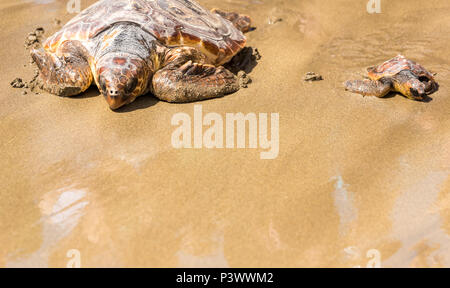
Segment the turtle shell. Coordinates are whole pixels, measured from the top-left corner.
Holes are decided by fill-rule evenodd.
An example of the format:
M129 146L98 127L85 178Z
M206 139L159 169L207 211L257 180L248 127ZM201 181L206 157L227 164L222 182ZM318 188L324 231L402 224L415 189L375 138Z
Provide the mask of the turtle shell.
M235 28L231 22L219 16L208 11L192 0L102 0L87 8L69 22L58 32L49 38L44 44L44 48L51 52L55 52L61 43L67 40L78 40L83 42L95 40L97 35L115 23L124 22L130 22L138 25L143 29L155 36L161 43L170 47L183 45L197 48L204 52L211 61L216 64L222 64L227 62L245 46L246 39L242 32Z
M368 68L369 76L372 80L378 80L384 77L391 77L397 74L402 71L407 70L411 71L415 75L419 78L420 77L425 77L429 79L434 81L433 75L422 66L414 61L407 59L403 55L398 55L392 59L387 61L380 65L375 67Z

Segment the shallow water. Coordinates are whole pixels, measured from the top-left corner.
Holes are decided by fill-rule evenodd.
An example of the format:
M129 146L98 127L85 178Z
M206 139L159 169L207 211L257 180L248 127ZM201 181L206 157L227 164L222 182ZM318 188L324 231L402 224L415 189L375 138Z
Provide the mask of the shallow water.
M111 112L95 88L76 98L61 98L46 94L21 94L21 90L10 88L9 82L16 77L31 78L33 73L23 44L26 34L43 25L48 36L59 28L53 24L55 17L65 22L72 17L65 9L67 1L0 1L2 47L0 51L2 77L0 99L0 170L0 266L67 267L69 250L79 250L82 267L312 267L365 267L377 254L383 267L450 267L450 92L450 27L449 2L444 0L424 1L382 1L382 14L368 14L365 1L344 0L312 1L303 0L229 1L203 0L204 6L233 10L252 16L257 29L247 34L249 46L259 49L262 58L250 74L254 82L249 87L227 97L200 103L205 113L280 113L280 154L275 160L261 160L259 149L177 150L171 146L171 116L182 111L193 116L194 104L176 105L160 102L149 96L142 97L119 113ZM385 99L363 97L343 91L341 82L351 78L362 78L365 68L391 58L400 53L417 61L437 74L440 89L429 103L414 102L394 93ZM313 83L302 82L302 76L309 71L321 73L326 80ZM93 2L84 0L82 8Z

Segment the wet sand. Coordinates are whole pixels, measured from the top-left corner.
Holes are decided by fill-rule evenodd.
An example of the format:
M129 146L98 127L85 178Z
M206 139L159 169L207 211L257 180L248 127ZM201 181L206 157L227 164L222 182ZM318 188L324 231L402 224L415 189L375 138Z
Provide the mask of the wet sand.
M0 267L67 267L67 252L73 248L81 252L81 267L364 267L379 254L382 267L450 267L450 52L450 2L443 0L425 1L382 1L382 14L367 14L366 1L256 0L202 1L205 7L232 10L252 16L257 29L247 34L248 45L259 50L263 57L249 75L254 81L248 88L223 98L200 103L205 113L280 113L280 153L276 160L260 160L258 149L217 150L195 149L175 150L171 145L171 118L175 113L184 112L193 115L194 104L177 105L160 102L150 96L143 97L119 112L111 112L95 88L77 98L61 98L44 93L22 95L22 90L10 88L9 83L18 76L30 80L34 73L23 44L27 34L42 25L48 37L58 29L53 22L56 17L64 23L72 17L65 9L66 1L1 1L0 100L0 184ZM365 68L391 58L400 53L417 61L437 74L440 89L429 103L414 102L394 93L385 99L350 94L341 88L344 80L363 77ZM307 71L321 73L325 81L307 83L302 80ZM93 1L82 1L82 9Z

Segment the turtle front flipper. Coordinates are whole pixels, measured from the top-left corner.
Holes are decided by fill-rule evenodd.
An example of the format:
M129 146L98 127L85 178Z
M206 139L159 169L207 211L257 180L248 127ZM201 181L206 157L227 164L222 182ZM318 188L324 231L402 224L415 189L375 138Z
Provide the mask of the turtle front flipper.
M375 96L381 98L385 96L391 91L393 87L392 82L386 79L380 79L379 81L375 81L366 79L364 80L356 80L346 81L344 84L346 90L351 92L360 94L364 96Z
M250 31L251 27L251 19L249 16L243 15L233 12L226 12L215 8L210 11L214 14L216 14L228 20L233 23L234 26L239 30L244 33Z
M154 95L161 100L174 103L180 103L191 102L220 97L238 91L240 88L237 77L227 69L221 66L217 67L203 63L205 57L198 51L194 52L192 48L181 47L171 50L175 52L169 54L165 59L169 59L169 63L165 63L163 68L156 72L152 81Z
M67 41L61 45L56 53L51 53L41 48L32 50L31 55L39 70L40 79L42 83L42 88L48 92L54 94L61 96L73 96L81 93L88 89L92 82L93 78L89 64L85 57L85 55L81 49L85 49L76 41Z

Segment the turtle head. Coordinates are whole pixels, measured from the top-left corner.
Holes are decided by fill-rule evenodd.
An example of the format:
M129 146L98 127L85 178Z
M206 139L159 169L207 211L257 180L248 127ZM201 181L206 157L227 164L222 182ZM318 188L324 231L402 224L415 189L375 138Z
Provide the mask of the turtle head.
M151 75L147 63L140 57L129 54L118 53L114 53L103 56L97 63L97 76L99 89L113 111L114 110L119 108L134 101L137 97L142 95L148 91L149 80Z
M415 100L421 101L425 99L427 94L426 91L426 85L420 81L416 78L412 78L404 83L405 88L405 95L409 98Z
M421 101L427 99L427 85L423 82L409 70L402 71L396 76L398 84L397 90L410 99L415 100Z

